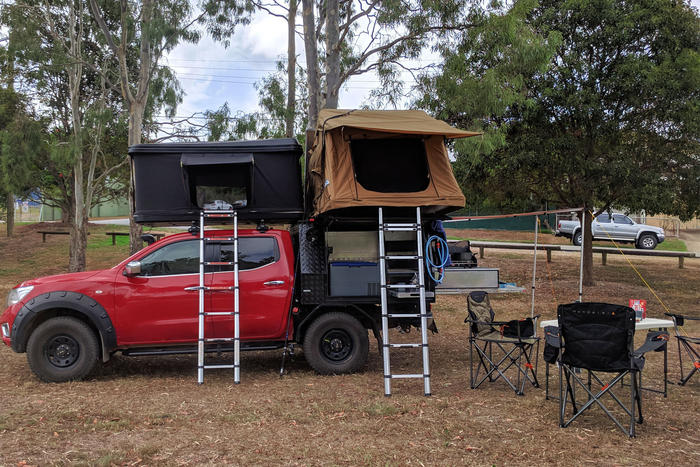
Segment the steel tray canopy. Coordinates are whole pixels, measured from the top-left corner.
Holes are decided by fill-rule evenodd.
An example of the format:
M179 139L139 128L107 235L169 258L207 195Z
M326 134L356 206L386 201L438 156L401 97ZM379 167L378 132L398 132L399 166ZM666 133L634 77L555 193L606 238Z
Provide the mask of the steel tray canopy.
M295 139L273 139L267 140L215 143L170 143L134 145L129 148L134 189L134 218L137 223L148 224L168 224L187 223L197 220L201 209L237 209L240 219L248 220L293 221L303 218L303 202L301 186L301 170L299 160L303 150Z

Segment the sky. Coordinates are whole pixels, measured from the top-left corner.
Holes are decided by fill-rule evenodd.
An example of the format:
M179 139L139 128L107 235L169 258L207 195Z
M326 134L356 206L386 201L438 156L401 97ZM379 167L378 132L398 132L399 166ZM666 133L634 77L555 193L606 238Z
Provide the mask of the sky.
M254 84L266 75L275 71L275 62L281 58L286 59L287 39L286 20L263 13L254 16L250 24L237 30L228 48L214 41L205 34L197 44L187 44L179 45L165 58L165 62L175 70L185 93L184 99L177 111L177 116L187 116L207 110L215 110L226 102L234 115L238 112L252 112L258 109L258 96ZM379 84L376 76L367 74L352 78L340 92L339 101L339 108L357 108L367 101L370 91ZM303 41L297 36L296 48L299 62L305 64ZM700 10L700 0L692 0L691 4ZM422 64L430 60L423 57Z

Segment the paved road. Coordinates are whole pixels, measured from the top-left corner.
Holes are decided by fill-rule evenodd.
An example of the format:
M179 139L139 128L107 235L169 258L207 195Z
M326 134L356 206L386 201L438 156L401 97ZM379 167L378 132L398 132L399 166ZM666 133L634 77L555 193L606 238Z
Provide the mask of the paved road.
M680 231L680 239L684 241L686 244L688 251L700 252L700 231Z

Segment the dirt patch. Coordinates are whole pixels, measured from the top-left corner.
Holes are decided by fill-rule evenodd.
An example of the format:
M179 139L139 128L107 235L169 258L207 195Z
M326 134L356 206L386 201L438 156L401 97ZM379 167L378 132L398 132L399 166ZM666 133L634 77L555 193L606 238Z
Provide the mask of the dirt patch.
M465 298L460 296L441 296L433 307L440 332L430 337L434 397L424 398L420 381L396 381L392 398L383 397L382 358L373 340L365 371L351 375L324 377L311 372L300 351L288 366L289 374L279 378L280 352L244 353L241 385L234 385L230 372L207 372L204 386L196 385L196 356L115 358L86 381L61 384L42 384L30 373L25 356L0 345L0 464L141 464L432 465L496 464L660 464L699 465L700 457L697 421L700 410L700 378L696 377L686 387L670 386L668 399L656 394L644 394L645 421L634 440L627 439L599 410L594 410L566 430L558 427L557 403L544 399L544 390L527 387L524 396L518 397L502 383L494 382L475 390L469 389ZM16 239L0 238L3 257L2 284L14 284L28 277L66 271L68 237L49 238L44 245L35 230L22 227ZM699 314L700 263L687 260L685 269L678 269L675 259L634 258L635 264L669 310ZM548 268L543 253L539 256L535 310L545 318L554 318L556 305L577 299L578 255L556 252ZM621 258L612 257L605 268L596 262L597 285L584 289L585 300L625 303L629 297L648 299L650 316L663 317L664 308ZM531 254L493 251L479 265L501 268L501 278L528 287L532 269ZM510 319L530 314L530 293L494 295L492 302L499 318ZM110 266L126 256L127 245L92 246L88 254L90 267ZM663 365L662 354L651 354L646 361L645 384L659 385ZM397 368L415 369L418 357L409 350L392 353ZM676 342L669 347L670 379L679 379ZM540 358L538 376L543 382L545 368ZM90 240L106 237L97 227ZM400 336L394 333L392 339L412 339L416 335ZM700 335L698 326L688 331Z

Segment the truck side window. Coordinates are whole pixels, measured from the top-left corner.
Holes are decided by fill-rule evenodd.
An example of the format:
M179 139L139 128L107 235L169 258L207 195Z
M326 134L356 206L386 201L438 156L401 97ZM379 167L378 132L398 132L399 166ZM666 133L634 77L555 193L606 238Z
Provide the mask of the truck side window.
M258 268L278 261L280 256L276 239L272 237L241 237L239 240L239 270L248 270ZM233 261L233 244L221 244L221 257L220 261ZM222 266L220 271L232 271L234 266Z
M634 223L627 216L620 214L614 214L613 217L613 222L617 224L622 224L631 225Z
M596 219L597 222L600 223L610 223L610 216L607 214L600 214Z
M199 272L199 247L198 240L187 240L166 245L151 253L141 260L141 268L143 276L157 276L183 274L193 274Z

